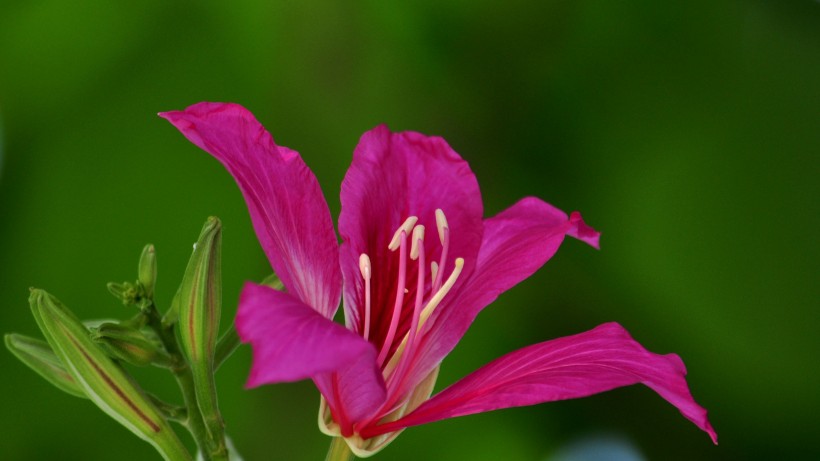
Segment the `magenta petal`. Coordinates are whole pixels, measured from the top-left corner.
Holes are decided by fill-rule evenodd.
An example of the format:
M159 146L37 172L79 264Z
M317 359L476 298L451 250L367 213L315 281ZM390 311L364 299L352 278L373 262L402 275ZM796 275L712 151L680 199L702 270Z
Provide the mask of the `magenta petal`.
M315 177L295 151L276 145L271 136L249 111L236 104L200 103L181 111L160 113L161 117L166 118L192 142L218 159L234 177L246 200L256 234L273 268L289 292L327 317L332 318L338 306L341 292L341 279L338 267L338 246L329 209Z
M243 289L236 321L236 327L242 341L251 343L253 350L253 362L247 385L253 387L264 384L313 378L343 427L368 416L384 402L386 392L381 372L376 363L376 351L372 344L340 325L326 318L291 296L264 286L247 283Z
M314 382L321 393L325 398L332 412L334 420L340 427L343 435L348 436L352 434L356 423L365 420L381 407L385 400L387 393L380 369L376 365L376 352L372 354L363 354L346 366L340 368L334 372L322 373L314 377Z
M465 275L472 271L481 240L483 207L477 181L469 166L442 138L425 136L414 132L391 133L386 126L378 126L362 136L355 150L353 160L342 184L341 198L342 208L339 221L339 231L343 239L341 262L345 280L345 307L348 324L358 331L361 317L359 310L363 304L358 258L361 253L367 253L373 263L373 309L392 307L395 294L395 254L388 251L387 246L394 232L407 217L414 215L428 230L427 261L436 261L440 253L440 245L436 236L435 209L442 208L448 220L451 236L447 272L452 269L452 260L457 257L465 258ZM374 322L385 321L379 312L374 312Z
M449 353L463 336L479 312L504 292L530 276L555 254L572 224L564 212L537 198L527 197L497 215L484 221L484 232L476 269L471 277L459 290L448 297L437 315L433 315L431 330L425 339L426 347L421 353L418 364L410 383L418 382Z
M490 363L434 396L413 412L398 421L373 428L363 436L369 437L406 427L454 417L499 409L588 396L615 388L640 383L647 385L680 410L682 414L710 436L717 444L717 435L708 421L706 411L694 401L685 379L686 370L680 358L676 354L660 355L647 351L617 323L607 323L587 332L533 345L508 354Z
M375 367L375 352L373 346L345 328L326 318L294 297L266 286L249 283L243 287L235 324L241 340L252 345L254 353L253 363L247 386L253 387L263 384L294 381L313 377L321 373L339 370L364 356L373 356L373 363Z

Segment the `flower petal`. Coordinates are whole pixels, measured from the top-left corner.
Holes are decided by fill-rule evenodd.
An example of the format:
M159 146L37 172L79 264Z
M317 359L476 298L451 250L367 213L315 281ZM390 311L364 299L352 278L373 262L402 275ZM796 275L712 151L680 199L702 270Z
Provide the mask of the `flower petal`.
M236 327L242 341L251 344L253 349L253 361L247 387L313 378L343 428L367 416L383 403L386 391L381 372L376 363L376 351L372 344L340 325L326 318L290 295L265 286L248 283L243 288L236 320Z
M386 126L379 126L363 135L354 153L354 158L342 184L341 197L342 209L339 221L339 231L343 239L341 262L345 281L345 310L348 326L359 332L363 321L362 279L358 265L359 255L366 252L373 263L372 303L376 335L387 328L396 291L397 257L386 248L396 230L408 216L416 216L428 230L427 261L438 261L442 246L436 240L435 209L443 209L453 235L450 242L447 273L454 257L462 257L466 260L464 274L468 274L474 266L481 240L483 207L477 181L469 166L442 138L425 136L414 132L391 133ZM395 337L401 338L408 325L404 325ZM406 306L412 305L412 294L405 297ZM408 276L408 286L412 289L414 273ZM384 339L377 337L376 342Z
M433 397L415 411L396 422L370 428L363 436L369 437L411 426L454 417L499 409L588 396L615 388L640 383L647 385L680 410L683 415L707 433L716 444L717 436L707 418L706 411L695 402L690 393L685 378L686 370L680 358L676 354L660 355L647 351L617 323L607 323L587 332L533 345L508 354L481 368Z
M374 355L373 347L352 332L324 317L311 308L292 296L269 287L248 282L243 288L235 323L241 340L252 345L254 353L253 363L248 382L249 387L279 382L290 382L313 377L322 372L334 371L347 366L362 356Z
M160 116L168 120L192 142L218 159L235 178L246 200L257 236L274 270L289 292L327 317L332 318L338 306L341 292L341 279L338 267L338 246L329 209L315 177L295 151L276 145L271 136L249 111L236 104L200 103L181 111L160 113Z
M409 382L411 386L420 380L446 356L463 336L479 312L504 292L530 276L555 254L567 234L583 232L583 240L592 243L594 234L596 243L598 233L584 223L577 212L573 213L574 221L562 211L537 198L527 197L493 217L485 220L483 238L476 268L472 276L457 292L450 295L430 320L430 328L424 339L424 346L420 348L417 365Z
M348 437L353 434L355 424L367 419L384 403L386 396L386 387L379 368L376 364L376 356L374 348L372 354L362 354L347 365L339 368L333 372L327 372L319 374L314 377L314 383L325 398L333 416L334 421L339 425L342 436ZM372 347L372 344L368 343L351 332L353 336Z

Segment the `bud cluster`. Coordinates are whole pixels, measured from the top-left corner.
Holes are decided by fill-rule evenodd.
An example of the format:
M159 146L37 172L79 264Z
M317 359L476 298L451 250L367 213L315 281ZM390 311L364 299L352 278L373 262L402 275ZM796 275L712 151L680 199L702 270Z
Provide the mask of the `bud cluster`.
M156 251L153 245L145 245L139 260L137 279L133 282L108 283L108 290L126 306L135 307L137 311L131 318L123 320L82 321L55 297L41 289L31 289L29 300L33 315L46 341L12 333L5 336L6 347L22 362L60 390L75 396L88 399L116 421L152 445L168 461L186 461L194 459L170 425L170 421L179 422L191 433L197 444L196 458L211 461L240 460L224 431L224 424L218 408L214 375L217 368L238 346L239 340L233 326L220 338L218 337L221 312L221 222L213 216L205 222L176 295L165 313L161 313L154 298L157 275ZM178 382L185 403L181 406L163 401L144 390L128 372L127 365L160 367L169 370Z

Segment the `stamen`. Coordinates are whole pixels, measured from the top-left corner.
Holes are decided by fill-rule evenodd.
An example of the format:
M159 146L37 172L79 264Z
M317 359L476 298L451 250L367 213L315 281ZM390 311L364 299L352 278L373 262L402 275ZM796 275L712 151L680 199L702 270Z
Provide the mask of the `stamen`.
M404 370L407 366L407 362L400 362L401 358L405 351L412 350L415 340L416 334L415 334L419 321L423 305L425 277L425 253L423 247L424 243L422 239L418 239L416 244L420 247L418 263L417 289L415 297L415 301L412 319L410 328L406 334L388 363L385 367L383 374L388 381L388 386L392 386L396 378L404 374ZM400 369L396 369L400 364Z
M423 240L419 239L418 244L421 248L419 255L416 298L415 301L408 342L408 345L412 348L415 338L416 329L420 320L423 305L425 269L425 255L423 247Z
M438 291L441 287L442 282L444 274L443 273L446 267L445 264L446 263L449 250L449 227L440 227L441 231L440 235L442 235L442 249L438 266L440 270L438 271L432 288L433 292Z
M434 295L427 304L421 314L418 329L421 329L425 321L429 318L433 311L447 294L453 286L462 271L464 263L464 258L457 258L455 261L455 267L445 283Z
M406 334L393 356L383 370L383 375L386 377L389 391L402 384L407 375L409 360L401 360L402 355L415 356L417 338L421 333L422 328L425 322L454 285L463 269L464 258L456 258L454 269L440 290L433 295L423 310L419 312L419 302L420 297L417 291L416 305L410 329ZM423 270L420 265L420 281L423 277ZM419 287L424 286L419 282ZM431 264L435 267L435 263Z
M396 297L389 329L378 357L378 364L383 364L390 349L399 323L402 305L405 292L406 276L407 244L406 246L407 234L402 227L399 230L399 247L400 251L399 274ZM416 217L411 217L404 223L407 224L412 218L415 222Z
M409 235L418 220L417 216L409 216L403 223L395 232L387 248L393 251L399 248L399 245L402 232Z
M365 340L368 340L371 320L371 301L370 284L372 272L371 260L367 254L362 253L360 256L359 263L360 270L365 282L365 310L364 329L363 336Z
M422 225L418 225L413 228L413 230L410 257L413 260L417 260L419 257L419 249L420 243L424 241L425 227Z
M434 285L438 270L438 264L434 261L432 262L431 263L431 285Z

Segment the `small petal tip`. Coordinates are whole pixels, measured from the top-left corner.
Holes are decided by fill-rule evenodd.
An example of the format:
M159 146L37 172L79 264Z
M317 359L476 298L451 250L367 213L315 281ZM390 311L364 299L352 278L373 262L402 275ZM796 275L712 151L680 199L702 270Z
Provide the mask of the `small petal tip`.
M584 242L597 249L600 249L600 235L602 234L586 224L582 218L580 213L576 211L571 213L569 220L570 226L567 234Z

